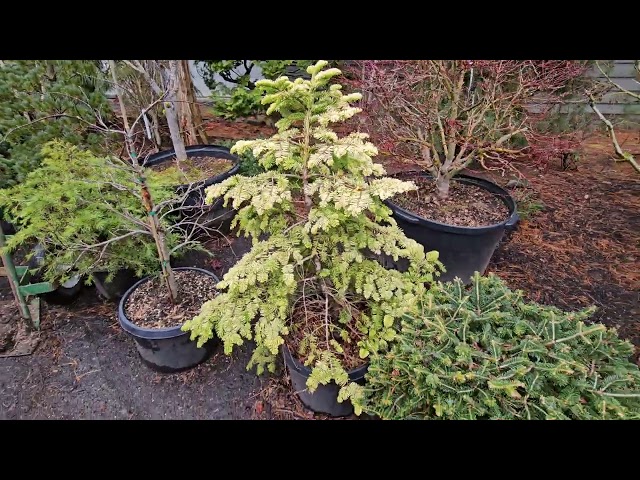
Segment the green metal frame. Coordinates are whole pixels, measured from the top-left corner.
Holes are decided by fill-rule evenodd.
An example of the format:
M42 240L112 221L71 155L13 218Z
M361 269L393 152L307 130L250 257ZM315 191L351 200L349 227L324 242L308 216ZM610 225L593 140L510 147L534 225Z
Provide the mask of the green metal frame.
M25 266L16 266L13 261L11 254L4 249L8 236L5 235L0 225L0 256L2 260L2 266L0 266L0 276L4 276L8 278L16 303L20 311L21 316L26 320L30 320L36 329L40 329L40 299L37 295L54 291L55 287L49 282L28 283L30 275L29 267Z

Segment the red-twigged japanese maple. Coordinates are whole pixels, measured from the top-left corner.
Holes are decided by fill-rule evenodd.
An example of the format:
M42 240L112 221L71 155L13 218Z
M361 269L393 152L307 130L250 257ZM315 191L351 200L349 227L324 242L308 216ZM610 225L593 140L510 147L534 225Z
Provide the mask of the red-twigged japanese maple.
M512 159L525 151L527 147L517 147L517 136L525 146L528 139L540 138L532 126L534 117L539 118L565 97L567 84L585 71L585 62L575 61L449 60L372 60L353 62L350 71L354 86L363 93L362 105L364 117L361 127L375 138L382 151L419 164L434 177L440 198L448 197L450 179L476 159L484 167L489 169L487 161L496 161L508 167Z

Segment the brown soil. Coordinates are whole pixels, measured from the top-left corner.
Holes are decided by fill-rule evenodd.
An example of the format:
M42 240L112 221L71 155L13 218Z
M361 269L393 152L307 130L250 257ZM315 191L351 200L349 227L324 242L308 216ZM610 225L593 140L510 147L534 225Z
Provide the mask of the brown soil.
M303 356L300 352L300 345L304 337L312 334L322 348L326 348L325 323L325 300L317 295L313 296L308 294L300 298L294 307L291 316L294 327L285 339L287 346L297 360L304 364L309 356L308 352ZM344 351L340 354L330 347L341 361L345 369L350 370L363 366L364 362L359 356L359 350L357 343L362 335L353 328L354 320L347 326L340 325L337 320L341 308L337 306L333 307L329 306L329 338L337 341ZM337 328L332 326L336 325L350 330L350 344L340 338ZM354 308L354 314L358 314Z
M626 166L609 164L603 170L602 163L584 160L576 172L549 171L543 175L528 175L532 189L543 208L521 224L508 241L504 242L493 257L489 270L495 272L514 288L522 289L530 299L545 304L552 304L568 311L593 305L599 307L592 319L617 328L620 335L640 346L640 268L640 179ZM635 361L640 363L640 349L636 348Z
M174 271L179 291L179 303L175 304L171 303L165 287L158 277L144 283L134 291L128 299L125 306L125 314L132 323L144 328L163 328L179 326L199 313L202 304L216 296L218 292L215 287L217 282L211 277L197 271L188 270L184 271Z
M260 124L256 122L251 123L248 121L234 121L215 118L205 123L206 132L209 139L228 139L237 140L259 138L266 138L276 133L276 128L265 124Z
M0 354L8 352L13 348L15 341L14 337L17 329L17 325L22 322L17 305L16 305L14 300L7 295L8 299L0 299Z
M208 156L197 156L188 158L179 163L174 159L149 167L155 171L180 175L183 179L184 183L191 183L209 179L225 172L233 168L234 164L231 160L223 158Z
M418 186L418 190L404 193L394 197L393 202L408 211L427 219L450 225L466 227L477 227L497 224L507 219L510 211L499 197L477 186L465 184L455 181L451 181L448 199L444 200L438 198L434 182L427 178L417 175L406 179L412 180Z

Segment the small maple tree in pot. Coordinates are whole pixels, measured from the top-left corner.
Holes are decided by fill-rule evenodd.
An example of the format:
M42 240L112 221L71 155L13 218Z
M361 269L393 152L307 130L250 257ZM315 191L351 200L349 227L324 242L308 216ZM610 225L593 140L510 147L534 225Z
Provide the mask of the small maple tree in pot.
M225 276L218 288L225 291L203 305L201 313L182 327L202 344L216 334L223 340L226 354L246 339L255 339L256 346L248 368L256 364L259 375L266 368L274 372L276 355L284 342L312 370L307 385L309 392L334 380L341 387L339 401L360 396L361 386L348 382L347 370L355 363L363 364L370 353L386 349L395 336L399 319L412 309L416 298L439 271L438 252L425 253L421 245L405 236L391 217L391 211L382 201L396 194L417 188L412 183L386 177L382 166L372 161L378 149L366 140L367 134L353 133L341 138L328 126L332 123L344 121L361 110L350 105L362 97L357 93L344 95L339 84L329 85L331 79L342 72L336 68L326 69L327 61L320 61L307 69L312 79L291 81L286 77L256 83L266 93L261 102L269 105L268 114L277 111L283 118L277 122L278 133L269 139L239 142L231 149L239 154L250 149L266 171L254 177L235 176L208 189L207 202L221 196L238 211L235 221L240 232L253 238L253 248ZM409 259L411 265L405 273L385 269L370 255L384 253L392 257Z
M451 179L475 160L487 168L490 160L504 167L511 167L509 161L528 150L513 146L514 139L535 142L540 135L531 124L564 98L566 85L585 71L585 62L572 61L458 60L369 60L355 62L352 72L354 86L365 93L363 104L364 113L362 127L379 139L381 148L397 157L419 164L434 178L438 198L447 199ZM535 105L536 115L530 115L529 107Z

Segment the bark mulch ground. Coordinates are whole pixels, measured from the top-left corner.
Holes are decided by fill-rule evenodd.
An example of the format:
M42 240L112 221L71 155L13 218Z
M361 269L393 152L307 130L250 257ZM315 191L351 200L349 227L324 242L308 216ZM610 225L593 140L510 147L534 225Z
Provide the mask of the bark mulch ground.
M248 419L253 417L255 406L265 380L246 368L251 352L251 343L238 348L232 356L226 356L219 345L210 359L192 370L175 374L159 374L142 364L132 339L120 327L116 314L117 303L101 301L94 288L86 287L74 304L65 307L42 304L42 329L38 335L41 343L32 355L0 359L0 419ZM208 246L216 256L215 265L203 254L187 256L176 262L179 266L196 266L208 269L220 276L248 250L250 244L242 239L234 242L235 255L224 241L214 241ZM11 293L5 278L0 280L0 306L11 312Z
M599 308L592 319L617 328L621 336L640 347L640 176L627 164L616 164L600 147L608 141L601 138L599 142L588 144L576 171L560 171L551 167L546 173L540 172L527 175L530 185L514 195L528 200L519 207L535 211L498 249L489 268L507 281L511 287L521 289L533 300L571 310L593 305ZM640 351L637 347L633 360L640 363Z

